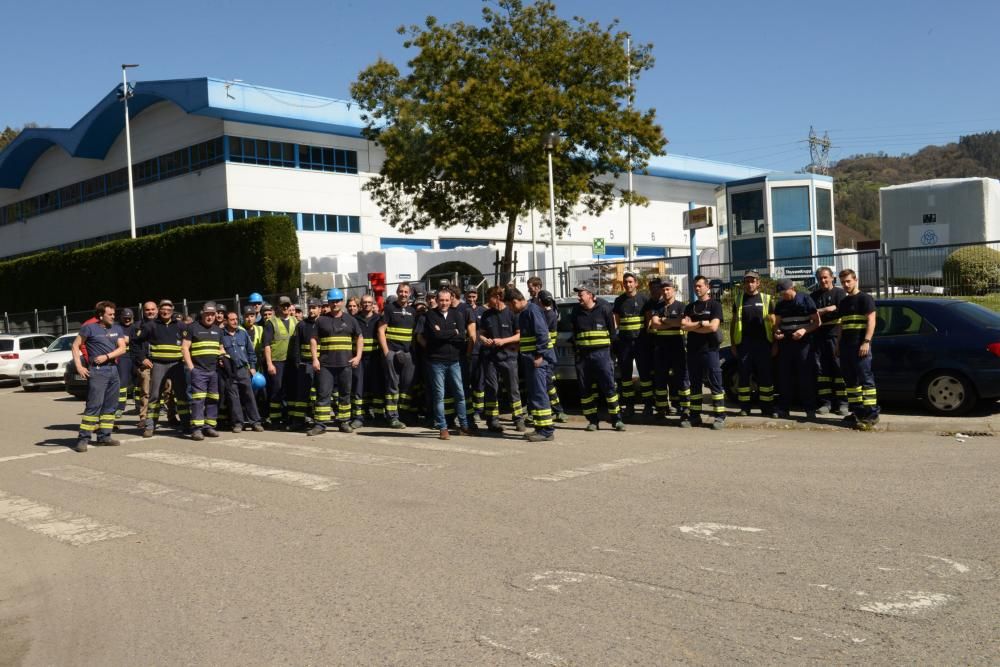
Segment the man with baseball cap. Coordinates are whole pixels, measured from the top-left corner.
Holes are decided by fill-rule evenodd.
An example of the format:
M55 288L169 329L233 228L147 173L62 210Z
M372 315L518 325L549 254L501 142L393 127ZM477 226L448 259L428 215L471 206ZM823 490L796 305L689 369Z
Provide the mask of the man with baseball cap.
M582 411L588 422L587 431L598 431L600 421L597 402L599 393L605 401L610 422L616 431L625 431L625 426L620 416L619 397L615 382L611 348L619 336L611 306L605 301L597 299L589 286L579 285L573 289L577 294L579 302L570 315L576 356L576 368Z
M738 397L741 416L749 415L751 410L751 381L756 380L761 411L764 416L770 416L774 409L774 383L772 361L774 302L771 296L761 291L760 275L757 271L749 270L744 272L742 288L735 290L730 329L731 351L738 364Z
M291 298L281 295L278 305L280 312L271 317L265 319L262 344L265 368L268 380L267 390L269 402L268 418L271 424L276 427L288 419L288 409L285 396L293 391L296 380L295 351L290 348L290 342L298 322L293 315Z
M184 363L190 374L191 390L191 440L201 441L206 437L219 437L216 429L220 396L217 369L220 356L224 354L221 329L215 325L217 309L213 302L206 302L203 306L198 321L191 323L181 332L182 344L181 348Z

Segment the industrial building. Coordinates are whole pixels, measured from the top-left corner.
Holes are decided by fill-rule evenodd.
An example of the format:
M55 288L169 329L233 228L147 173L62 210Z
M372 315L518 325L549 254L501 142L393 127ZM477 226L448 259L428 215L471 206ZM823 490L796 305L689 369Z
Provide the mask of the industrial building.
M502 249L506 230L499 226L485 230L464 223L405 235L385 223L362 186L378 170L384 155L378 146L362 138L360 112L351 102L212 78L136 82L129 106L137 235L155 234L179 225L236 220L265 213L289 214L296 222L304 273L330 273L348 282L373 270L385 271L387 281L419 277L429 263L393 249L444 251L473 246L463 257L486 275L492 273L493 244ZM721 234L723 260L743 261L748 252L763 252L770 258L833 250L831 183L819 176L774 174L753 167L671 155L654 159L646 173L634 176L634 188L650 200L648 207L613 207L597 218L580 213L557 240L556 267L593 259L593 238L605 239L604 258L626 257L630 230L636 258L689 255L689 236L682 228L682 215L690 204L715 207L719 191L730 193L720 201L722 226L696 233L698 251L717 248ZM115 88L69 129L28 128L0 154L0 260L50 249L70 249L130 236L123 104ZM547 216L534 214L517 225L515 237L520 270L540 270L553 265ZM752 212L743 204L745 190L758 192L759 207Z
M880 188L880 239L889 251L904 248L926 248L958 244L977 243L1000 240L1000 180L989 178L956 178L928 180Z

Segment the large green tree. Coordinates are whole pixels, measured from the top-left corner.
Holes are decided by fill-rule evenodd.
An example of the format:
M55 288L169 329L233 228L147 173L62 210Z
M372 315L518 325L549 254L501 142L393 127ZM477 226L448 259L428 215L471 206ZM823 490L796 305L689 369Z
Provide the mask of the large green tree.
M484 228L503 223L507 226L503 273L509 276L516 221L531 209L548 212L548 178L545 152L546 136L554 131L561 140L553 151L557 224L562 228L578 206L596 215L616 202L646 204L646 199L616 187L615 178L630 169L641 171L667 144L652 109L638 111L632 104L629 70L633 82L654 63L649 44L632 45L630 58L616 20L606 27L577 17L570 21L559 18L553 2L524 3L519 0L497 0L482 8L482 26L459 22L443 26L429 16L423 26L400 27L405 47L416 51L405 72L382 58L361 72L350 91L364 111L365 137L381 145L387 154L379 172L365 186L388 223L406 234L433 225L446 228L458 224Z
M17 129L11 128L10 126L6 126L0 133L0 151L4 150L3 149L17 138L23 129L38 127L37 123L29 122L23 128Z

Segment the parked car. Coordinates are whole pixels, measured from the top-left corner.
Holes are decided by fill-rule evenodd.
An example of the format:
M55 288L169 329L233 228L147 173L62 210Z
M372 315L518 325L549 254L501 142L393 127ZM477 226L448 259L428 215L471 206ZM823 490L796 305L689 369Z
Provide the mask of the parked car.
M88 387L88 380L77 374L74 364L71 362L66 368L64 372L64 384L66 392L78 399L83 400L87 399Z
M19 375L19 379L22 389L26 391L32 391L44 386L56 386L63 385L65 381L65 370L73 366L71 347L76 333L59 337L40 354L22 365Z
M48 334L6 334L0 336L0 380L18 380L21 369L25 362L39 355L54 341L56 337Z
M970 302L942 298L876 299L878 319L872 345L873 367L879 401L920 402L929 411L937 415L958 416L967 413L980 401L996 401L1000 396L1000 314ZM734 401L737 382L736 363L727 346L724 350L723 371L727 392Z

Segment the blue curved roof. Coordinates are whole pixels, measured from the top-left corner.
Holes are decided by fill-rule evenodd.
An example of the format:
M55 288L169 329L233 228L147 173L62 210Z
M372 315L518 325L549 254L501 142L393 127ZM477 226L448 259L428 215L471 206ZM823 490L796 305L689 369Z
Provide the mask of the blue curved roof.
M188 113L247 123L357 137L361 136L362 123L360 110L352 102L208 77L138 82L134 84L134 97L129 100L130 119L160 101L170 101ZM116 86L70 129L26 128L0 155L0 188L19 188L35 161L49 148L58 145L72 157L103 159L125 126L118 90ZM654 176L716 184L763 175L768 170L678 155L654 157L646 172Z

